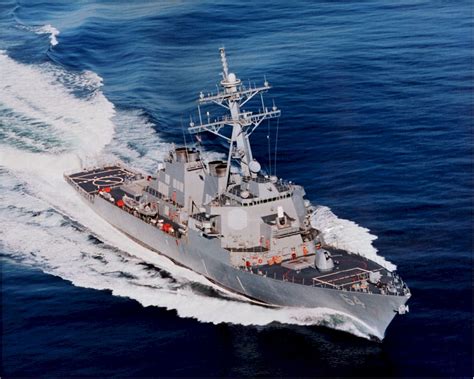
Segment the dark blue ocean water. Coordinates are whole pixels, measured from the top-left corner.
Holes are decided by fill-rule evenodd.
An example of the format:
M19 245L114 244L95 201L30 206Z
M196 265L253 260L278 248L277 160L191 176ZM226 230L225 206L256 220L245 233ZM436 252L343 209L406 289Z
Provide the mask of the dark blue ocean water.
M134 376L472 376L472 277L473 9L470 1L350 1L344 2L128 1L5 1L0 6L0 223L2 274L2 376ZM172 142L183 143L183 122L186 126L199 90L215 88L220 69L218 47L226 46L230 67L242 78L261 81L264 74L274 87L270 97L283 110L279 130L277 175L304 185L311 201L329 206L338 217L351 220L379 236L372 245L394 264L413 292L409 314L395 319L381 344L338 330L323 318L309 326L287 320L290 316L222 297L204 283L163 260L149 263L146 251L128 243L85 209L61 179L62 172L84 162L118 158L150 171ZM269 171L267 128L262 126L253 137L254 154ZM275 139L275 124L269 129L272 147ZM208 146L219 147L215 140L207 139ZM353 237L367 238L366 230Z

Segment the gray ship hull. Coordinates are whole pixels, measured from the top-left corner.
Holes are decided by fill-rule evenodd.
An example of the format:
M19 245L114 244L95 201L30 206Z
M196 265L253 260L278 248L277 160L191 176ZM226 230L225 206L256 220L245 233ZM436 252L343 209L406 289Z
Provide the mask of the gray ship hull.
M355 323L373 337L383 340L386 329L402 305L407 302L408 297L346 291L307 285L303 285L264 276L242 269L238 269L231 264L228 251L221 248L216 239L207 239L191 229L186 237L179 240L172 236L162 232L155 227L122 210L103 198L97 196L87 200L93 210L119 230L138 242L167 257L175 262L200 274L222 287L252 299L271 305L284 307L323 308L342 313L352 318Z
M188 131L193 134L209 132L229 142L229 153L226 160L205 161L197 147L173 147L152 175L123 167L120 163L87 169L65 176L66 180L91 203L93 209L107 221L131 238L178 263L202 275L222 287L263 303L275 306L311 309L317 308L340 314L341 318L350 317L367 333L379 339L383 338L387 327L397 312L404 313L408 310L405 304L410 296L410 290L397 274L369 259L326 246L319 230L311 225L314 208L306 197L303 187L264 172L252 153L249 137L263 121L280 117L280 110L274 105L270 108L264 105L263 93L271 88L266 79L262 86L245 86L235 74L229 71L225 51L221 47L222 79L216 93L199 93L198 106L199 122L195 123L191 118ZM226 109L225 114L211 121L210 112L206 112L208 123L202 123L201 107L219 106ZM229 126L233 129L230 136L220 130ZM260 104L256 104L257 94L260 94ZM254 105L246 104L254 98Z

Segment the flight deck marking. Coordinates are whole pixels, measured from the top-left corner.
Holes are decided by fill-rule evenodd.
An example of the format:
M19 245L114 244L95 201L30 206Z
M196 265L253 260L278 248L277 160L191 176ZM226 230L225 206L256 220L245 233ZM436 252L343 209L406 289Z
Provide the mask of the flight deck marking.
M92 192L86 188L87 185L91 185L96 188L96 191L104 187L114 187L123 184L127 180L132 179L136 174L130 171L120 167L109 167L111 168L99 169L83 172L70 177L73 182L79 185L84 189L90 193Z
M76 179L81 179L79 178L86 179L91 179L88 177L93 176L91 177L96 177L99 175L108 173L109 175L113 173L117 173L124 172L122 173L127 173L129 172L122 170L124 169L117 168L112 170L93 171L85 172L81 175L75 176L71 178Z
M134 173L123 169L121 168L116 168L114 169L105 170L97 171L93 171L85 172L80 175L75 176L71 176L71 177L74 181L81 180L87 180L89 181L97 178L98 177L103 177L102 178L114 176L112 177L130 177L134 176ZM104 175L104 174L108 174L109 175Z
M111 186L123 183L124 179L121 177L116 176L112 176L110 177L106 177L94 179L91 183L97 187L110 186Z

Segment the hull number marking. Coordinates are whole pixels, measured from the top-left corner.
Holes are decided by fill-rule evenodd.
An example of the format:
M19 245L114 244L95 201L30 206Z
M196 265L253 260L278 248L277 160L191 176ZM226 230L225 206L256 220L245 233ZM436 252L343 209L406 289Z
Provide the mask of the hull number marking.
M352 298L345 294L340 294L341 298L348 304L353 306L358 305L365 309L366 307L366 305L362 302L354 295L353 294Z

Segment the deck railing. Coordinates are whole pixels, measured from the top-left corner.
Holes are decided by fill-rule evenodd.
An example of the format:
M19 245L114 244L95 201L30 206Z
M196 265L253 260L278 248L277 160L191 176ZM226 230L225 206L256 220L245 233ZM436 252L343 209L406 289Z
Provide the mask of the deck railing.
M257 275L276 280L315 287L328 289L332 289L349 292L374 294L387 294L387 291L376 287L372 285L369 285L365 288L358 287L353 287L347 283L340 285L335 285L328 282L314 280L318 277L311 278L307 278L295 275L288 272L280 273L280 272L264 270L254 267L241 267L240 269L255 275ZM400 278L400 286L395 293L391 295L405 296L409 291ZM366 270L367 278L370 271ZM358 281L364 280L362 279Z

